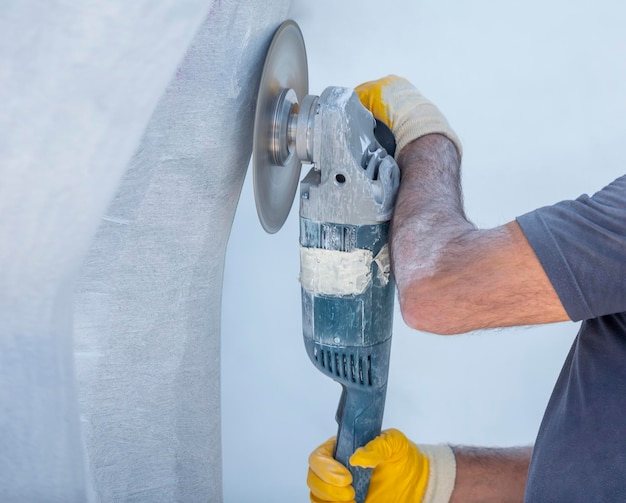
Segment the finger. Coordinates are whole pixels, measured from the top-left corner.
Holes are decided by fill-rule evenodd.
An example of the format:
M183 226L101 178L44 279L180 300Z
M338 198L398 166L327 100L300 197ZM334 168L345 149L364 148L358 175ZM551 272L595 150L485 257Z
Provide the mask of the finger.
M311 498L313 502L313 495L320 501L325 502L337 502L346 503L354 501L355 497L355 493L353 488L351 485L343 486L338 486L332 485L323 480L309 468L307 479L307 484L311 492L312 497Z
M356 450L350 459L350 465L368 468L373 468L382 462L385 461L406 451L407 445L406 437L399 431L394 429L390 429L382 432L380 436L377 437L364 446Z
M335 437L333 437L313 451L309 457L309 466L311 471L317 475L320 479L329 484L341 487L349 486L352 482L352 475L346 467L333 458L333 451L335 443Z
M390 128L392 128L393 124L386 104L383 98L383 88L395 80L395 76L389 76L378 80L367 82L356 87L355 90L361 102L367 109L371 111L374 117L382 121Z

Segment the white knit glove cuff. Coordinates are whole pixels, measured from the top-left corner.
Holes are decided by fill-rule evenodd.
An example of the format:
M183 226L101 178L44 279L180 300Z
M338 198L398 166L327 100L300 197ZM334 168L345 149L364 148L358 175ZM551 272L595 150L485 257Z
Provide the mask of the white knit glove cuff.
M417 445L421 452L428 458L430 463L429 476L426 491L421 503L448 503L450 499L454 487L456 475L456 461L454 453L452 449L449 445L441 444L436 445Z
M382 100L391 107L392 115L390 119L392 123L392 129L397 145L396 152L401 152L404 146L416 139L426 135L436 133L444 135L454 143L460 156L462 156L462 146L458 137L446 119L436 106L426 98L408 81L404 79L399 79L382 88Z

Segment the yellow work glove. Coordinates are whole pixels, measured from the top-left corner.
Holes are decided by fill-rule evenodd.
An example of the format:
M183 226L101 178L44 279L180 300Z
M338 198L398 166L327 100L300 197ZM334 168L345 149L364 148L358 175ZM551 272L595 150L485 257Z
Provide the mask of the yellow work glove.
M385 123L393 133L397 144L396 152L400 153L403 147L412 141L428 134L438 133L444 135L454 143L460 156L462 155L462 148L460 140L438 108L423 96L410 82L405 79L394 75L390 75L381 79L364 83L357 87L356 91L363 105L373 113L374 117Z
M456 471L455 459L451 448L446 445L418 446L406 438L404 434L394 428L383 432L364 447L357 449L350 459L351 465L374 469L365 503L447 503L453 490ZM352 476L348 469L332 457L335 440L334 436L314 451L309 458L309 468L307 483L311 491L310 498L312 503L354 503L355 493L351 485Z

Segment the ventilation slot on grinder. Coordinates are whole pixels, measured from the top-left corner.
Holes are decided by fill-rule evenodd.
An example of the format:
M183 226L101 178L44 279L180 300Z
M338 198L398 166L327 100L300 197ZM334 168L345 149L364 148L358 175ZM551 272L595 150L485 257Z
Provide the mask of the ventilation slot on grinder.
M322 369L335 376L361 385L372 386L371 367L371 355L364 357L358 357L353 354L340 353L340 352L315 348L315 360Z

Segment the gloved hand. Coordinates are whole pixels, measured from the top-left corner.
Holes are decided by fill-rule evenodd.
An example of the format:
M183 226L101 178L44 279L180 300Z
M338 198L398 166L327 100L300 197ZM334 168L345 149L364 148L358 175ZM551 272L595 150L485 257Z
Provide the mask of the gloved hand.
M351 465L374 469L365 503L447 503L453 490L456 468L454 454L448 445L426 446L418 446L409 440L399 430L391 429L383 432L364 447L357 449L350 459ZM307 483L311 491L310 498L312 503L354 503L355 493L351 485L352 477L350 471L332 457L335 438L331 438L315 450L309 457L309 468Z
M395 137L397 146L396 153L401 152L402 148L415 139L428 134L436 133L444 135L454 143L460 156L462 155L462 148L460 140L438 108L423 96L419 92L410 82L403 78L393 75L359 85L355 90L364 106L371 111L374 117L385 123L392 131Z

